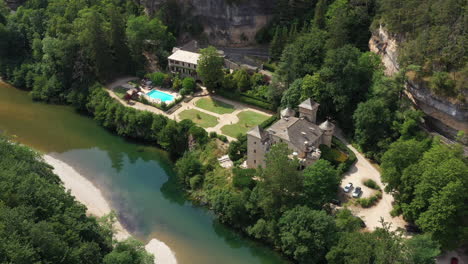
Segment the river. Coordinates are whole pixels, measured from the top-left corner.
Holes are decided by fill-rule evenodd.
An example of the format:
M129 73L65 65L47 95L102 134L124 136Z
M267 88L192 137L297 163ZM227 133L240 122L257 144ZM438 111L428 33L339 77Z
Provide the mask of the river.
M14 88L0 81L0 129L15 140L62 161L68 164L98 187L117 214L120 221L131 234L145 243L154 237L165 243L175 254L179 264L200 264L221 263L225 264L244 263L286 263L276 253L269 249L241 236L217 222L210 211L193 205L186 200L174 181L173 163L169 159L167 154L157 148L129 142L109 132L98 125L93 119L76 113L71 107L32 102L29 93Z

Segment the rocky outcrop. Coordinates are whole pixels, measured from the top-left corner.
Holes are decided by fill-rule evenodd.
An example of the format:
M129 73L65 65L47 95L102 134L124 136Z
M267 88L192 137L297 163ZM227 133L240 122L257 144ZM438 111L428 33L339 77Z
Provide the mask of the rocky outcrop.
M10 8L10 9L15 10L27 0L5 0L6 5Z
M225 46L246 46L255 43L255 38L256 32L267 24L272 18L276 0L239 0L235 1L219 0L176 0L183 10L189 10L190 15L195 17L202 25L210 44ZM168 0L144 0L141 3L149 14L153 14L163 4Z
M426 120L430 128L447 137L454 138L459 130L464 131L468 134L468 105L465 103L454 102L449 99L433 94L424 84L408 80L406 86L406 93L410 99L414 102L415 106L424 112L427 116ZM381 25L373 34L369 42L369 47L372 52L380 55L385 68L385 74L391 76L398 72L400 68L398 61L398 43L402 41L395 36L390 35Z

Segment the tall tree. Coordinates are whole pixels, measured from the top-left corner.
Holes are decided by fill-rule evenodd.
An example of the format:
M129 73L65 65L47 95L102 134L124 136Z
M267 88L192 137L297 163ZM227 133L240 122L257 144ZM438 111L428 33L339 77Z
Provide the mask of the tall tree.
M218 53L215 47L210 46L210 47L200 50L201 55L198 64L197 71L205 86L212 92L219 88L223 80L224 75L223 68L224 62L222 57Z
M272 146L270 150L266 155L266 165L264 169L261 169L259 175L261 179L257 186L258 186L259 192L261 198L259 204L267 217L273 217L286 210L298 200L298 196L302 190L303 182L300 172L298 171L299 163L297 159L290 159L289 156L291 152L285 143L279 143Z
M327 215L324 211L316 211L304 206L298 206L285 212L278 221L279 237L279 244L284 253L288 255L300 263L323 263L325 260L325 256L335 242L337 229L334 221L332 217Z
M335 197L340 183L341 179L337 171L328 161L320 159L312 165L306 168L303 173L304 181L304 189L305 199L304 203L308 205L313 208L320 209L324 204L328 202Z

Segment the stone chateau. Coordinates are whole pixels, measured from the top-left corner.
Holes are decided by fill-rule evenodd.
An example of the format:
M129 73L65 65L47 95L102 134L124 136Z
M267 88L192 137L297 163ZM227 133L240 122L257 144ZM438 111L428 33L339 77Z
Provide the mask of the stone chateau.
M316 116L319 105L310 98L299 104L299 117L295 117L296 114L294 110L287 108L281 111L281 119L265 130L261 129L258 125L247 133L247 168L256 168L259 166L265 167L265 155L273 144L280 142L285 142L292 151L291 155L297 157L303 166L305 167L310 165L320 158L321 154L319 147L320 144L331 146L335 126L327 120L319 125L316 124Z

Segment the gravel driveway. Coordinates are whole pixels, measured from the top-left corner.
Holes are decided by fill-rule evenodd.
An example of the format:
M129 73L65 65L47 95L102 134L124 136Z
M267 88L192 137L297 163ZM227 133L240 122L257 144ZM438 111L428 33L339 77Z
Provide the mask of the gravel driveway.
M366 179L373 179L380 187L383 191L384 186L381 180L379 171L360 153L350 144L345 140L340 131L337 131L335 134L346 146L354 152L357 158L357 161L344 176L341 184L343 188L349 182L353 183L353 189L346 195L341 189L340 194L341 198L345 202L351 198L352 191L358 186L362 188L363 193L361 197L365 198L373 195L376 191L367 187L362 184L362 181ZM393 230L399 227L403 228L406 223L401 216L399 217L391 217L390 212L393 208L392 203L394 200L392 195L382 192L382 199L375 205L369 208L361 208L363 207L353 205L348 208L354 213L352 214L359 216L366 224L367 228L371 231L378 227L382 227L379 219L383 218L385 222L391 223L391 229Z

